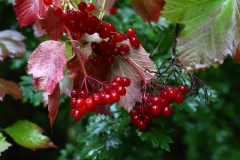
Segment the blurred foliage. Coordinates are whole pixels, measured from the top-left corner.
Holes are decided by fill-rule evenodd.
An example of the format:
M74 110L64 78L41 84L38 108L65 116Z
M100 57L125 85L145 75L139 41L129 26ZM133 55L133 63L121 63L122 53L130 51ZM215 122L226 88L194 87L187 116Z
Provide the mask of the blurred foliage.
M205 159L212 160L236 160L240 159L240 139L238 136L240 132L239 128L240 124L240 91L240 85L238 77L240 74L240 66L232 61L230 57L227 57L226 61L217 68L211 68L196 74L210 88L213 93L208 104L204 103L201 97L187 97L186 101L181 105L177 104L172 106L173 112L172 117L161 117L159 120L164 128L174 128L173 132L167 134L173 141L170 145L170 153L155 146L149 141L142 141L138 136L136 128L131 128L135 130L119 136L122 142L117 149L110 149L109 160L131 160L135 159L168 160L201 160ZM81 138L81 133L85 133L89 131L87 127L89 121L93 121L93 117L99 117L88 114L79 122L75 122L69 115L69 98L63 98L59 110L52 132L49 124L47 108L42 107L40 92L31 87L31 76L26 75L27 64L26 62L28 55L41 43L41 38L34 37L32 27L28 26L20 29L17 23L15 15L12 9L12 5L11 0L7 1L0 0L0 30L11 29L17 30L27 37L25 41L28 51L27 57L14 59L8 58L3 62L0 62L0 77L20 83L23 91L25 95L23 101L16 101L11 97L7 95L3 102L0 102L0 128L5 128L20 119L27 119L37 124L46 130L44 134L48 136L57 145L59 149L38 150L34 152L17 145L9 136L5 135L7 140L12 146L6 151L2 153L1 160L22 160L31 159L40 160L44 159L55 160L80 160L78 146L77 139ZM125 0L116 2L117 14L105 17L104 20L113 23L119 31L124 32L131 27L137 29L137 35L140 39L142 44L150 54L150 57L154 60L156 68L166 58L170 57L174 25L166 21L162 16L157 23L147 24L133 12L129 0Z

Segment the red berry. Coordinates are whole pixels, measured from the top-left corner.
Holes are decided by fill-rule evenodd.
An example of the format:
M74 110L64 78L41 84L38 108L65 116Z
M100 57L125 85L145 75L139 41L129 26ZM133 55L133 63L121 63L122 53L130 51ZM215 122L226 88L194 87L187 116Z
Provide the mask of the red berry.
M139 121L138 121L137 125L138 129L142 131L145 130L147 125L145 121L141 120Z
M170 116L172 112L172 111L171 107L167 106L168 107L163 108L162 113L164 116Z
M110 64L113 64L115 62L115 58L111 55L106 57L106 62Z
M115 33L113 37L113 40L116 42L122 42L124 39L124 35L120 33Z
M129 112L130 117L132 117L136 115L137 115L136 111L137 110L133 109Z
M135 36L129 38L130 44L134 47L139 47L140 43L140 40Z
M126 90L124 86L119 86L117 92L118 90L119 95L123 96L124 95L126 94Z
M75 105L77 109L78 109L82 108L85 104L85 100L83 98L79 98L78 100L77 98Z
M77 109L72 109L71 112L72 117L77 121L81 119L82 117L82 116L81 112Z
M97 105L96 104L93 98L92 97L88 97L85 101L85 105L88 109L93 108Z
M184 99L182 95L180 93L176 95L175 100L176 103L182 103Z
M77 97L77 93L76 90L73 90L71 93L71 98L76 98Z
M88 98L88 91L84 89L85 90L81 90L80 93L80 97L81 97L85 99L87 96Z
M113 81L114 82L118 82L122 87L123 83L123 78L120 76L116 76Z
M108 105L109 104L113 103L113 101L111 97L111 94L107 94L109 93L105 94L103 98L104 99L104 103L105 101Z
M110 32L115 32L116 31L115 26L111 23L106 23L105 26L109 31Z
M121 53L121 49L119 47L115 47L113 50L113 54L116 55L120 55Z
M188 92L188 86L186 85L182 85L178 86L178 91L182 93L183 94Z
M144 115L143 118L144 121L148 123L151 123L152 119L152 117L148 115Z
M123 81L122 83L124 87L126 87L130 86L131 81L130 80L129 78L125 77L124 76Z
M151 109L153 117L156 118L160 115L161 111L161 107L157 105L153 105L155 106L151 106Z
M112 88L117 90L120 85L118 82L112 81L114 82L109 83L114 87Z
M99 93L93 93L92 98L93 96L93 98L96 103L97 104L101 104L103 100L102 95Z
M91 12L95 9L94 5L92 3L88 3L86 9L86 11Z
M65 33L67 33L67 28L64 24L62 27L62 31Z
M119 47L121 51L121 52L128 53L130 51L130 47L126 44L121 44Z
M79 110L82 115L86 114L89 110L85 105L83 107L79 108Z
M76 98L72 98L70 101L70 106L71 108L75 108Z
M128 37L132 37L135 36L136 32L136 30L132 28L127 29L127 32L126 33Z
M115 7L112 7L110 10L110 14L116 14L117 12Z
M78 5L78 9L81 11L85 11L86 7L87 9L87 4L84 2L80 2Z
M54 7L52 11L53 14L57 16L61 17L63 12L62 13L62 9L59 7Z
M136 115L135 114L132 118L131 116L131 120L133 124L137 125L138 123L139 120L140 122L140 116Z
M111 94L111 98L113 102L117 102L121 99L120 98L119 94L117 90L112 90L110 94Z
M52 4L52 0L43 0L43 3L46 5L51 5Z

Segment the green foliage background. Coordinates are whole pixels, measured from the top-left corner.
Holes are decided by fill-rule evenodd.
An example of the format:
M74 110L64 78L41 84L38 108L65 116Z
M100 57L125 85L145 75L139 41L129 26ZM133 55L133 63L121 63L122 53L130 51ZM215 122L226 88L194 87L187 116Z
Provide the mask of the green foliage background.
M239 125L240 127L240 84L239 82L240 68L239 64L234 63L229 56L224 63L217 68L211 68L197 74L212 90L214 94L207 105L202 102L200 98L188 98L182 105L173 105L173 113L171 117L165 118L161 118L160 121L165 128L172 128L175 130L168 134L174 142L170 145L171 153L156 147L149 141L142 141L134 129L126 135L118 136L122 142L118 144L118 140L115 140L119 147L118 149L110 148L109 159L118 160L148 159L165 160L201 160L205 159L212 160L236 160L240 159L240 139L238 136L240 133ZM0 62L0 77L20 83L26 97L21 101L15 101L12 97L7 95L2 103L0 101L0 128L5 128L20 119L26 119L35 123L45 129L44 134L50 137L53 142L60 148L32 151L16 144L10 137L6 135L7 141L13 144L8 150L2 153L0 160L20 160L33 159L38 160L46 159L53 160L57 159L62 160L75 160L80 159L77 142L79 134L86 131L86 127L88 124L88 117L93 115L87 115L79 122L75 122L69 115L69 98L62 97L61 103L56 121L53 127L53 133L51 130L48 118L48 112L41 102L41 93L31 87L31 76L26 75L27 61L27 57L15 59L7 58L4 62ZM117 29L125 32L127 28L132 27L136 29L143 45L151 55L156 67L166 58L170 56L171 46L174 26L161 17L158 23L153 23L151 27L142 21L133 11L128 0L124 0L117 4L118 10L118 15L106 17L105 20L114 23ZM12 8L12 4L5 1L0 1L0 30L11 29L17 30L27 37L25 41L29 55L45 37L39 38L34 37L32 27L19 28Z

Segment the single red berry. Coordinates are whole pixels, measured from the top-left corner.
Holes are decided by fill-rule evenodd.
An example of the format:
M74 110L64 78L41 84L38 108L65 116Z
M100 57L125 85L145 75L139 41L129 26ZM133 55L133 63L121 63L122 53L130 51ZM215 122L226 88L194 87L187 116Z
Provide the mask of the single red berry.
M114 87L112 88L117 90L120 85L118 82L112 81L114 82L109 83Z
M107 38L110 34L110 32L105 26L104 29L100 32L99 33L99 37L103 39Z
M76 90L72 90L74 91L71 91L71 98L77 98L77 94Z
M130 47L126 44L121 44L119 47L121 51L121 52L128 53L130 51Z
M84 2L80 2L78 5L78 9L81 11L85 11L87 7L87 4Z
M139 121L138 121L137 125L138 129L142 131L145 130L147 125L145 121L141 120Z
M66 25L63 25L62 27L62 31L65 33L67 33L67 29Z
M186 85L182 85L178 86L178 91L182 93L183 94L188 92L188 86Z
M135 36L136 32L136 30L132 28L128 28L130 29L127 29L126 33L128 37L132 37Z
M61 8L59 7L55 7L52 9L52 13L57 16L62 17L62 13L63 13Z
M112 94L106 93L105 92L103 99L104 99L104 103L105 102L108 104L114 103L113 102L111 95Z
M112 90L112 86L108 84L106 84L102 86L102 90L106 93L108 93Z
M78 109L73 109L73 111L71 111L71 114L73 118L77 121L81 119L83 115L81 113Z
M129 113L130 117L132 117L136 115L137 115L137 113L135 109L132 109Z
M123 77L119 76L116 76L113 80L113 82L118 82L122 87L123 83Z
M113 6L110 10L110 14L116 14L117 12L116 8L114 7Z
M106 50L108 46L107 47L107 42L104 40L102 41L98 44L98 48L102 51L105 51Z
M92 3L88 3L86 9L86 11L91 12L95 9L95 7Z
M137 125L138 123L138 121L142 120L139 118L141 117L137 115L133 115L135 116L131 117L131 120L133 124Z
M79 110L82 115L86 114L89 110L85 105L83 107L79 108Z
M175 102L178 103L182 103L184 99L182 95L179 93L178 93L175 98Z
M106 57L104 58L106 58L106 62L109 64L113 64L115 62L115 58L111 55Z
M105 27L106 27L108 31L109 29L109 32L116 32L115 26L111 23L105 23Z
M119 94L117 90L113 90L109 93L111 94L111 98L113 102L117 102L121 99L120 98Z
M119 47L115 47L113 50L113 55L117 55L116 56L121 54L121 49Z
M123 86L119 86L117 92L118 90L119 95L124 96L126 93L126 88Z
M161 111L161 107L157 105L153 105L155 106L151 106L151 109L153 117L156 118L160 115Z
M143 118L143 120L147 123L151 123L152 119L152 117L148 115L144 115Z
M144 112L144 108L140 105L137 105L135 108L137 114L142 114Z
M81 90L80 93L80 97L84 98L84 100L87 96L88 98L88 92L85 88L84 90Z
M46 5L51 5L52 4L52 0L43 0L43 3Z
M124 35L120 33L115 33L113 37L113 40L116 42L122 42L124 39Z
M123 80L122 85L125 87L131 86L130 85L131 82L129 78L125 77L123 77Z
M75 108L76 98L71 98L70 102L70 106L71 108Z
M139 47L140 43L140 40L135 36L129 38L130 44L134 47Z
M96 104L93 98L92 97L88 97L85 101L85 105L88 109L93 108L97 105Z
M76 100L75 107L78 109L83 108L81 107L85 106L85 99L81 98L80 98Z
M93 93L92 98L93 96L93 98L96 103L97 104L101 104L103 100L102 95L99 93Z
M170 116L172 114L172 110L170 106L166 106L168 107L163 108L162 113L164 116Z

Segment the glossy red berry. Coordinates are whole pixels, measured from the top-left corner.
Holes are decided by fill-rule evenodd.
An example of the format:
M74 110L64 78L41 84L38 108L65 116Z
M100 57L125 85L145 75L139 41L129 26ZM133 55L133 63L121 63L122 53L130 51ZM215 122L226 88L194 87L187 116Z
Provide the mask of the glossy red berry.
M93 98L92 97L88 97L85 101L85 105L88 109L93 108L97 105L96 104Z
M119 86L117 92L118 90L119 95L124 96L126 93L126 88L123 86Z
M141 120L139 121L138 121L137 125L138 129L142 131L146 129L147 123L145 121Z
M117 12L116 8L114 7L113 6L110 10L110 14L116 14Z
M71 108L75 108L76 98L72 98L70 101L70 106Z
M137 115L133 115L135 116L131 117L131 120L133 124L137 125L138 123L138 121L142 120L139 118L141 117Z
M120 100L120 96L117 90L112 90L110 94L111 94L111 98L113 102L118 102Z
M52 13L57 16L61 17L63 12L62 13L62 9L59 7L55 7L52 9Z
M130 80L129 78L125 77L123 77L123 80L122 85L126 87L130 86L131 81Z
M72 117L77 121L81 119L82 117L82 116L81 112L77 109L72 109L71 112Z
M82 108L85 104L85 100L82 98L80 98L76 100L75 106L77 109Z
M124 39L124 35L120 33L115 33L113 37L113 40L116 42L122 42Z
M76 90L72 90L74 91L71 91L71 98L76 98L77 97L77 93Z
M96 103L97 104L101 104L103 100L102 95L99 93L93 93L92 98L93 96L93 98Z
M78 5L78 9L81 11L85 11L87 7L87 4L84 2L80 2Z
M175 102L178 103L182 103L184 99L182 95L179 93L178 93L175 98Z
M130 44L134 47L139 47L140 43L140 40L135 36L129 38Z
M95 9L95 7L92 3L88 3L86 9L86 11L91 12Z
M151 109L153 117L155 118L159 116L161 112L161 107L157 105L153 105L155 106L151 106Z
M186 85L182 85L178 86L178 91L182 93L183 94L188 92L188 86Z
M119 47L121 51L121 52L128 53L130 51L130 47L126 44L121 44Z
M163 108L162 113L164 116L170 116L172 114L172 110L171 107L167 106L168 107Z
M51 5L52 4L52 0L43 0L43 3L46 5Z
M110 93L106 93L103 98L105 103L109 104L113 103L113 101Z
M135 36L136 32L136 30L132 28L128 28L130 29L127 29L126 33L128 37L132 37Z
M135 109L132 109L129 113L130 117L132 117L136 115L137 115L137 113Z

